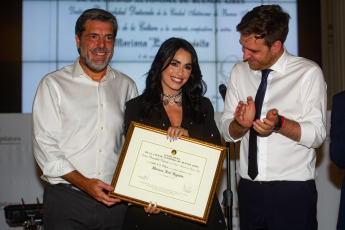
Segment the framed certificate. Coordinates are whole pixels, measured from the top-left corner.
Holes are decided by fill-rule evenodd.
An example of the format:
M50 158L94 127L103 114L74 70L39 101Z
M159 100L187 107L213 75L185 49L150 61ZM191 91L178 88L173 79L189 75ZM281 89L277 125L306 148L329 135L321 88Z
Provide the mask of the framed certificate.
M191 138L183 136L178 140L171 142L167 140L165 131L135 122L131 122L118 164L111 184L116 188L108 195L142 206L147 206L150 201L157 203L158 207L164 212L184 218L206 224L208 219L209 214L226 151L225 147L204 142Z

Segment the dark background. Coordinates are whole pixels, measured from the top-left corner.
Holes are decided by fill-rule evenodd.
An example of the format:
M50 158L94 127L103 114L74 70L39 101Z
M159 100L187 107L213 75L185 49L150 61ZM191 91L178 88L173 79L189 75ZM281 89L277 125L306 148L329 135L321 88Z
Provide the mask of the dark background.
M22 0L13 0L7 1L6 5L2 5L0 9L1 34L0 41L2 53L0 56L0 72L1 76L0 85L0 113L21 113L22 81L22 67L21 63L22 57ZM299 56L305 57L314 61L322 67L321 40L321 23L320 0L298 0L298 38ZM42 47L44 50L46 47Z

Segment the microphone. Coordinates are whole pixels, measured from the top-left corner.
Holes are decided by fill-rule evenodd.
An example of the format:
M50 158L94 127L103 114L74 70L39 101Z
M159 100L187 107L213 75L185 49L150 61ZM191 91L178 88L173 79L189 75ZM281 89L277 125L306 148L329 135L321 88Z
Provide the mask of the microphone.
M223 84L222 83L219 87L219 92L224 102L225 98L226 92L227 91L227 87Z

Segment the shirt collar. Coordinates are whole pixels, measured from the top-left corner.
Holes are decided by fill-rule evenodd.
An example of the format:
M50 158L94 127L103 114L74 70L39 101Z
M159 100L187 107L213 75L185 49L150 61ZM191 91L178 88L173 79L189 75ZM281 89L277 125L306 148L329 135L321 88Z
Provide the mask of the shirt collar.
M91 79L84 71L81 66L79 62L80 58L79 56L74 63L73 66L72 76L73 80L75 78L84 76L90 79ZM108 78L108 76L112 78L115 78L115 74L111 67L108 64L106 74L102 79L102 81Z
M270 67L268 68L271 69L275 72L277 72L283 74L285 73L286 68L286 64L288 60L291 55L286 50L285 46L283 46L284 51L280 58ZM261 70L251 70L254 71L256 75L261 76ZM249 68L249 65L248 66Z
M284 51L280 58L278 59L274 65L269 68L276 72L284 74L286 69L286 64L288 60L289 56L289 54L286 50L285 46L283 46Z

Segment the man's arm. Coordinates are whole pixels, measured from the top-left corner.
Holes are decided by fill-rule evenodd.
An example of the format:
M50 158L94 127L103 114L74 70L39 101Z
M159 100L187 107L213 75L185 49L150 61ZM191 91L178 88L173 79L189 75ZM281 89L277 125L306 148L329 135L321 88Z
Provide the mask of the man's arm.
M49 181L75 170L75 169L65 157L60 148L60 142L62 135L62 125L59 102L61 100L60 95L54 82L50 79L45 77L41 82L37 90L33 105L32 120L33 132L32 136L34 155L37 162L41 169L46 180ZM54 180L53 183L57 183Z
M253 122L253 129L257 131L259 135L260 136L265 137L271 135L274 130L275 126L277 126L279 121L281 121L282 122L281 127L278 131L280 134L294 141L299 142L301 137L301 128L298 122L291 120L288 119L284 117L283 120L279 120L278 115L278 110L276 109L272 109L267 113L266 118L263 119L263 122L258 119L257 120Z
M62 127L59 104L59 93L56 92L56 88L53 81L47 79L43 79L37 91L33 106L33 145L35 158L42 171L44 176L48 181L52 178L60 177L68 181L89 194L97 200L101 201L106 205L111 205L119 201L106 195L103 191L103 189L108 191L113 190L113 187L102 182L96 179L90 179L81 175L65 157L59 146L60 139L62 135Z
M301 138L301 128L298 122L285 118L285 122L284 127L277 131L280 133L280 134L288 138L289 138L294 141L299 142Z
M229 132L230 136L234 139L238 139L241 138L248 132L249 128L244 127L239 124L236 120L234 120L230 123L229 128Z
M109 206L113 205L121 201L120 199L116 199L107 195L104 191L113 191L114 189L115 188L97 179L93 179L87 178L82 175L77 171L75 170L61 177L64 179L87 193L95 199L100 202L101 202L106 205Z
M248 131L252 125L253 124L253 120L255 116L255 104L253 101L252 97L248 96L250 97L247 97L247 103L249 104L244 104L241 100L238 104L238 105L234 114L235 119L230 123L229 128L229 132L230 136L234 139L238 139L244 136Z
M300 95L300 116L299 114L300 120L293 120L285 117L285 123L278 133L287 137L301 145L311 148L317 148L322 144L326 136L326 117L327 99L326 86L321 69L317 66L313 65L301 76ZM278 122L278 110L272 109L267 113L266 118L263 119L263 122L257 120L253 122L254 129L258 132L260 136L266 136L271 135L275 126Z

